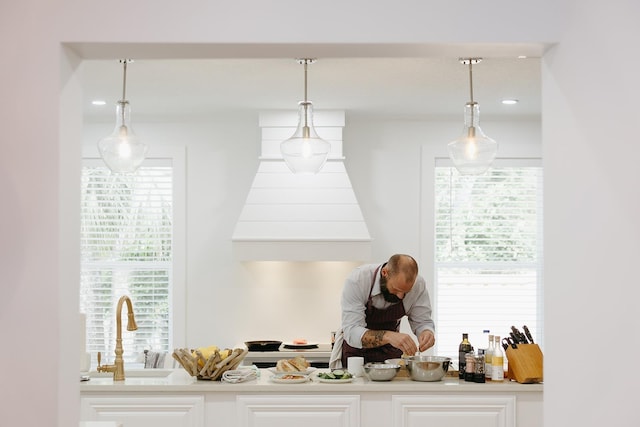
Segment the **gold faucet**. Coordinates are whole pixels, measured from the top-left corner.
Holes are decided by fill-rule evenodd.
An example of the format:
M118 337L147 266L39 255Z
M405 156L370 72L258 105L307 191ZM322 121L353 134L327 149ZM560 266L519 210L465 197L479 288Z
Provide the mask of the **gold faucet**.
M100 365L101 358L101 354L98 352L98 361L97 372L114 372L113 381L124 381L125 379L122 341L122 323L121 319L123 302L127 302L128 314L127 330L132 331L137 330L137 324L136 324L133 310L132 303L129 297L125 295L119 299L116 311L116 315L117 333L115 353L115 363L112 365Z

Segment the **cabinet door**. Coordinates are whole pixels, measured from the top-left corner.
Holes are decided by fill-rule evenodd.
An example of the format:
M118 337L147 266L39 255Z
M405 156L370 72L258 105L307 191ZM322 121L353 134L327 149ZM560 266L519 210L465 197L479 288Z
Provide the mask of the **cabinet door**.
M127 427L204 427L204 397L192 395L188 396L164 396L160 397L152 396L127 396L119 395L115 397L81 397L81 420L86 421L116 421Z
M392 411L393 427L413 427L436 426L459 427L516 427L516 398L512 396L463 396L459 395L433 396L393 395L392 400Z
M238 427L359 427L360 419L360 395L337 395L333 396L321 395L242 395L237 397L236 401L238 420Z

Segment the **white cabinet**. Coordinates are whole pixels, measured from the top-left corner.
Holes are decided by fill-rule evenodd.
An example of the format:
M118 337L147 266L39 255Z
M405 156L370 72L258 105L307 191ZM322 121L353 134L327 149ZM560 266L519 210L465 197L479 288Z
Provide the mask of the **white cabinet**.
M360 378L345 384L329 384L312 381L294 384L277 384L272 381L270 373L264 369L254 381L231 384L218 381L197 381L181 370L163 378L129 378L123 383L114 383L111 378L96 378L81 385L81 421L116 421L124 427L400 427L543 427L543 384L520 384L512 382L481 384L462 382L455 378L447 378L439 382L417 382L405 377L388 382L375 382Z
M516 396L473 396L449 395L441 396L393 395L391 401L393 427L412 427L435 426L460 427L516 427Z
M339 394L333 395L238 395L236 401L238 427L353 427L360 427L360 396Z
M183 395L142 396L138 394L126 395L120 393L116 396L81 396L81 419L87 421L116 421L127 427L204 427L204 395Z

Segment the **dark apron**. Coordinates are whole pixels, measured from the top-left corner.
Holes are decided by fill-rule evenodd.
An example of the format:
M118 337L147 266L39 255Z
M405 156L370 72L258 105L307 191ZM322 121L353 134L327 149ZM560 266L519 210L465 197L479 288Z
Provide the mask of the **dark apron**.
M371 330L378 330L399 331L400 324L401 320L405 313L404 305L402 301L390 306L386 309L379 309L373 306L371 295L377 274L380 268L380 266L375 269L367 302L365 309L365 317L366 327ZM400 358L402 355L402 350L396 348L389 344L375 348L355 348L349 345L345 339L342 349L342 366L347 367L347 358L353 356L360 356L364 357L364 363L373 362L383 362L387 359Z

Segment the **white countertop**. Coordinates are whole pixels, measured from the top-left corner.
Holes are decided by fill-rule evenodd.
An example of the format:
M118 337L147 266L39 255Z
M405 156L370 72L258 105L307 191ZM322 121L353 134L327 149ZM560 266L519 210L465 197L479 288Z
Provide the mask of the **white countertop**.
M271 381L272 373L267 369L258 369L259 377L254 380L235 384L218 381L199 380L188 375L183 368L172 370L158 370L157 374L162 376L150 376L155 372L131 372L123 382L114 382L111 376L94 377L80 384L80 393L143 392L182 392L205 393L253 392L268 393L297 392L330 393L391 392L452 393L473 392L484 393L543 392L543 384L520 384L513 381L478 383L465 382L451 376L437 382L424 382L414 381L407 377L399 376L391 381L371 381L366 378L355 378L351 383L329 384L319 382L313 373L308 381L303 383L287 384L275 383ZM327 370L319 368L318 372ZM157 371L150 369L143 371Z

